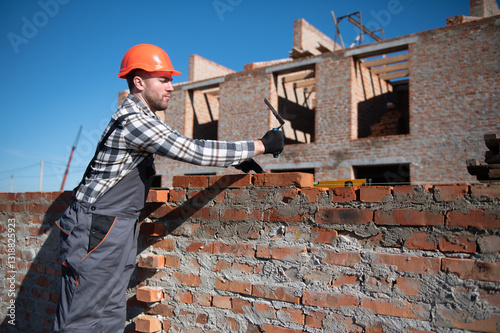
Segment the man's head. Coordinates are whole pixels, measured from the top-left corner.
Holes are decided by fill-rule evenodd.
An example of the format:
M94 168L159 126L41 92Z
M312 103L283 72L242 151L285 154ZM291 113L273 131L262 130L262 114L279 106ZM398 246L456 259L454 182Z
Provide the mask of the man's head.
M174 90L171 82L172 76L182 74L174 69L168 55L165 51L155 45L147 44L140 44L131 48L124 56L121 63L120 71L118 75L119 78L126 78L129 87L130 93L138 97L154 112L164 110L168 107L168 101L170 98L170 93Z

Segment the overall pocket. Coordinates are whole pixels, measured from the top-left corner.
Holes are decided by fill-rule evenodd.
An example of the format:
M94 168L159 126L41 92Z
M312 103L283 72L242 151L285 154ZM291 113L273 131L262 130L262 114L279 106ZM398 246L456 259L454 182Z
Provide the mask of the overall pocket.
M102 243L108 234L116 220L116 217L104 215L97 214L93 214L92 217L90 232L89 239L88 249L88 253L92 252L95 249Z
M61 218L55 222L56 226L60 229L63 239L68 237L71 233L76 225L77 224L76 213L75 211L71 210L71 207L66 210Z

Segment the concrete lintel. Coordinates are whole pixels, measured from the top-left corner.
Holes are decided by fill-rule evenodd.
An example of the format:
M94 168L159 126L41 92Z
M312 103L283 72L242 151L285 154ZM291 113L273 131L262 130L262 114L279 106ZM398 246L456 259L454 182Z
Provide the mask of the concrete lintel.
M223 170L223 168L217 167L197 167L199 168L189 169L177 169L176 172L178 174L192 175L205 174L211 174L216 173L219 171ZM233 169L237 172L239 170Z
M217 77L212 79L201 81L190 83L187 84L182 86L183 91L184 90L193 90L203 88L208 88L212 86L217 85L225 81L225 77L223 76L220 77Z
M291 163L275 164L277 163L262 165L262 166L264 170L276 169L283 170L290 170L291 173L295 170L293 169L303 169L316 168L323 167L325 163L321 162L306 162L302 163Z
M266 73L269 73L287 71L294 70L294 69L306 66L315 64L323 59L319 56L313 58L309 58L301 60L289 62L282 64L271 66L266 68Z
M418 36L409 36L411 37L401 38L401 39L385 41L369 44L368 45L345 51L344 54L347 57L352 56L363 57L367 57L385 53L400 51L405 49L407 45L413 43L418 42L419 38Z
M352 166L368 166L373 165L396 164L410 164L415 161L410 160L406 157L400 156L394 156L396 157L376 158L364 159L360 159L344 160L341 164L341 165Z

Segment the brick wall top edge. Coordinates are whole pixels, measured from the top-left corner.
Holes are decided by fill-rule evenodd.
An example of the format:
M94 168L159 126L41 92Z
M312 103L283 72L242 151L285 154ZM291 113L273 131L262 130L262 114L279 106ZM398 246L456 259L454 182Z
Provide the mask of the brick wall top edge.
M306 188L310 188L314 187L313 178L312 174L292 172L288 173L241 174L214 175L195 175L173 176L173 187L190 188L203 188L227 183L225 187L244 187L252 183L256 187L276 187L293 186ZM453 187L472 187L472 195L475 191L488 190L488 194L500 194L500 182L476 183L466 183L460 182L456 183L436 184L418 184L387 186L375 186L379 189L387 188L395 190L402 189L406 189L410 187L424 187L431 190ZM45 191L41 192L0 192L0 201L13 201L29 197L31 201L40 198L48 199L53 198L54 200L59 197L64 200L71 200L72 191ZM151 192L157 192L168 193L167 189L157 190L152 189Z

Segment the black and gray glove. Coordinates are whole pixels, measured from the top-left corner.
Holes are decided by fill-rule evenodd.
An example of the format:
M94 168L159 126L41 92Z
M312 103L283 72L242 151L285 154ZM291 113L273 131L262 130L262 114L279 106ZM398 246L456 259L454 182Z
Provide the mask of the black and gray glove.
M249 171L253 171L256 173L264 173L264 171L260 165L253 159L248 159L250 160L243 161L243 162L239 164L234 166L235 168L244 172L244 173L248 173Z
M265 150L264 154L275 154L273 155L279 154L283 151L284 147L284 132L280 130L274 131L276 130L273 130L269 131L263 136L261 140L264 144Z

